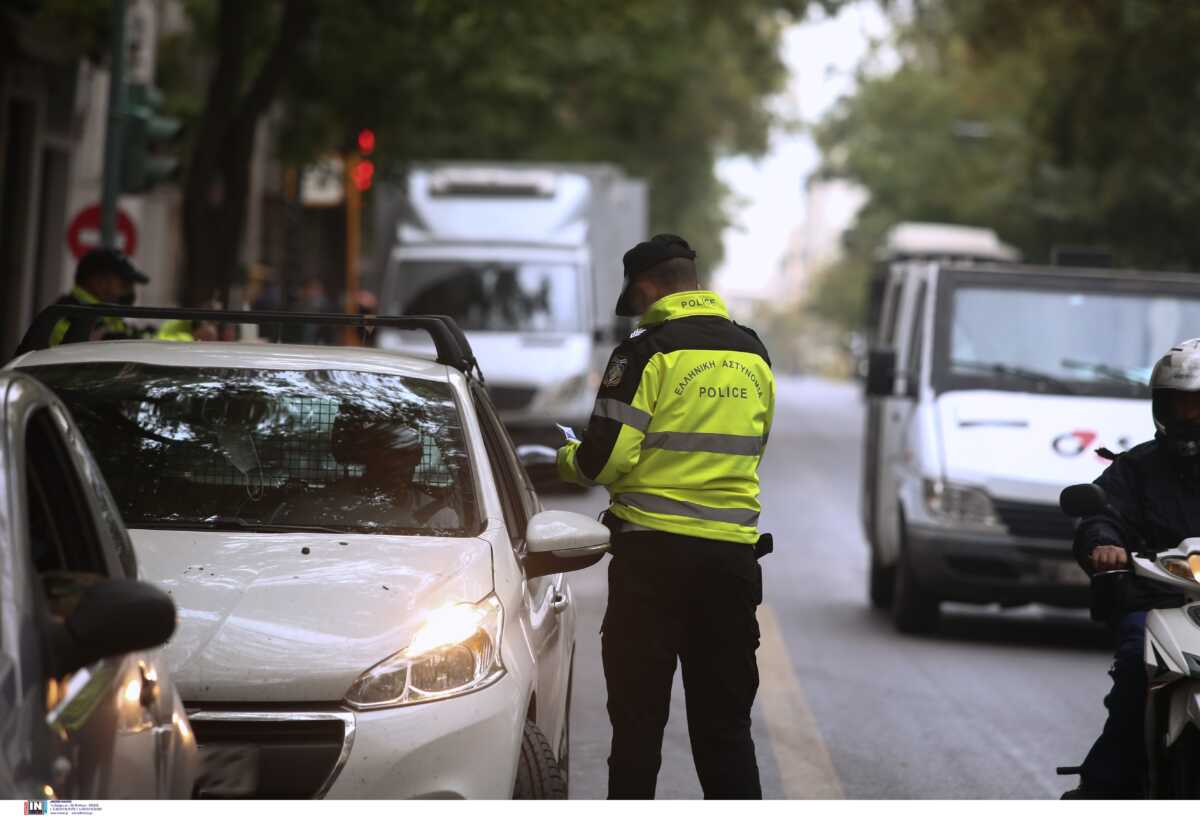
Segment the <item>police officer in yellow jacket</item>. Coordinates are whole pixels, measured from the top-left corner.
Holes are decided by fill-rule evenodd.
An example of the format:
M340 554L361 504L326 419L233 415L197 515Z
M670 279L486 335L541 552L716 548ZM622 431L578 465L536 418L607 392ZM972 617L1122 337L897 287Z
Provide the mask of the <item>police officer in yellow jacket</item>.
M127 256L115 249L99 248L86 253L76 267L74 288L55 302L59 305L95 305L108 304L133 305L136 299L135 285L149 283L149 278L135 266ZM116 339L139 337L141 332L129 326L119 317L107 316L95 321L73 321L65 317L51 324L38 320L27 332L16 352L20 354L38 348L54 347L62 343L79 342L91 339Z
M602 630L602 652L613 735L609 764L609 798L650 798L654 795L675 667L681 662L693 759L706 798L762 798L750 726L750 711L759 682L755 654L760 636L754 611L761 600L761 575L756 558L759 483L757 469L767 441L774 409L774 382L766 349L754 333L732 322L719 296L698 286L693 249L678 235L657 235L624 254L625 285L617 305L617 315L642 315L638 329L612 353L583 441L567 443L558 453L559 476L572 483L605 485L612 499L605 521L613 531L608 604Z

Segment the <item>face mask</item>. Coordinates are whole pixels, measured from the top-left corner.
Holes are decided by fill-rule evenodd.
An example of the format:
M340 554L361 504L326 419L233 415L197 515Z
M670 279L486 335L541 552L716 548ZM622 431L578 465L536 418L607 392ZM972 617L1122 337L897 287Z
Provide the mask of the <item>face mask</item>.
M136 301L136 292L130 290L130 292L120 295L117 301L119 305L128 306L132 306Z

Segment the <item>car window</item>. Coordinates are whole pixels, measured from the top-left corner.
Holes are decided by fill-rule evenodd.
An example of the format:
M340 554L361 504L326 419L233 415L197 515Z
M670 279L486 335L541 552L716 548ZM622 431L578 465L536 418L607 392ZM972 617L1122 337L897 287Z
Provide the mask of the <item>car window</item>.
M26 429L25 463L28 500L27 519L31 558L38 573L57 572L91 573L108 577L109 569L101 545L98 531L81 482L74 469L69 452L58 432L47 408L41 408L30 417Z
M56 406L50 409L66 443L70 448L82 482L101 525L99 532L103 540L102 545L110 550L117 558L125 577L136 578L138 574L135 552L117 506L104 478L88 448L78 433L72 430L64 412Z
M91 363L26 369L51 387L68 407L97 460L128 528L296 530L455 536L477 535L481 530L473 478L458 406L448 383L395 375L333 369L305 371L256 369L170 367L128 363Z
M484 435L504 510L506 524L514 550L519 557L525 553L525 538L529 519L541 510L541 504L526 471L515 456L515 447L507 430L496 414L483 388L474 389L477 411L485 431ZM543 597L547 587L554 582L554 576L542 576L528 581L530 594L534 597Z
M491 461L497 489L500 494L510 539L518 553L523 552L526 528L531 514L528 498L524 496L522 469L516 458L511 440L492 408L490 399L482 388L473 387L472 392L477 413L484 431L484 441Z

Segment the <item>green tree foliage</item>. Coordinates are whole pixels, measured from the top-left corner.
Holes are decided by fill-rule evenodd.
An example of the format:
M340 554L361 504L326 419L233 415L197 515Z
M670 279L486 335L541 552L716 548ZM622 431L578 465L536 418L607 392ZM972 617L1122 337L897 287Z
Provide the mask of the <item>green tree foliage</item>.
M805 11L809 0L747 0L735 4L704 0L661 3L650 0L515 0L483 4L470 0L347 0L311 5L312 26L305 36L288 43L288 66L279 90L285 113L283 149L290 164L304 163L331 149L346 149L360 127L375 129L381 175L400 174L408 162L432 158L507 159L615 162L651 182L651 229L681 232L697 245L706 270L720 262L726 192L714 174L714 159L725 153L762 153L774 118L766 103L787 78L778 50L782 27ZM195 141L196 158L203 156L213 135L209 123L247 91L272 52L284 14L297 0L250 4L212 0L188 0L197 38L180 44L164 69L177 98L174 109L210 132ZM189 259L217 242L240 242L240 229L212 211L195 219L187 238ZM248 29L262 29L237 41L220 37L221 20L242 4L256 7L240 11ZM212 96L222 65L241 62L236 91ZM192 188L198 200L213 196L212 168L193 161L190 179L203 169L205 179ZM198 104L194 68L208 52L208 101ZM188 263L197 275L226 264L215 260ZM819 0L828 9L838 0Z
M96 60L105 53L109 31L110 13L109 3L102 0L0 0L0 21L6 28L12 25L23 25L39 44L63 56L87 56Z
M1054 245L1107 246L1121 265L1183 269L1200 267L1200 232L1192 224L1200 197L1200 106L1196 105L1200 52L1193 46L1200 34L1200 5L1159 0L1053 0L920 0L898 30L899 69L884 76L862 73L856 94L843 100L816 130L826 173L864 185L871 199L846 237L851 263L829 271L818 284L818 304L845 304L845 295L822 290L861 285L872 252L889 226L900 221L925 220L990 226L1034 262L1046 262Z

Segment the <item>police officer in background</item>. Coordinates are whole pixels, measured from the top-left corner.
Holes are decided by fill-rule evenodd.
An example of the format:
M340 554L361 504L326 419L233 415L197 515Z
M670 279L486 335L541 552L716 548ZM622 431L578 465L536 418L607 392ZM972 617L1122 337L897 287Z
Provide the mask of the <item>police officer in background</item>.
M761 573L755 556L770 549L755 527L760 512L757 471L773 417L774 383L767 351L754 332L734 324L718 294L699 289L693 251L682 237L663 234L638 244L624 255L625 283L615 311L622 316L641 316L639 327L611 356L583 441L571 441L557 452L560 477L581 485L604 484L612 499L604 520L613 531L607 608L602 630L602 654L613 734L609 764L609 798L654 798L676 662L681 662L693 759L706 798L762 798L751 730L750 710L758 687L756 606L762 601Z
M93 305L106 304L133 305L136 300L135 285L149 283L149 278L135 267L126 255L114 249L96 249L85 254L76 267L74 288L56 301L56 305ZM100 319L92 326L75 326L73 331L71 319L63 318L51 325L36 321L18 347L17 355L36 348L53 347L65 342L75 342L93 339L116 339L140 336L118 317L109 316ZM48 336L37 336L48 331Z

